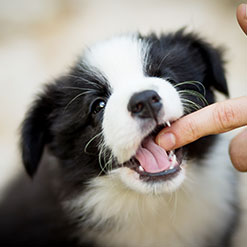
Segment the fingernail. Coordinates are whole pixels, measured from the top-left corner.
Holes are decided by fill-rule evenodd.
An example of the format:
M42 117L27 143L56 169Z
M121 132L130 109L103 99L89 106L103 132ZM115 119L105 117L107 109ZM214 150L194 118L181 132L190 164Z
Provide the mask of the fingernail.
M160 146L166 150L172 150L176 143L176 140L174 134L170 133L163 133L159 135L158 138L157 142L159 146Z

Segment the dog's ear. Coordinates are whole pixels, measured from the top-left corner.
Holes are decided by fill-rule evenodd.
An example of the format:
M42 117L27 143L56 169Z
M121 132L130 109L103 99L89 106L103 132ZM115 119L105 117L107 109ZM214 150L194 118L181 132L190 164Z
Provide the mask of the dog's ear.
M21 139L20 143L23 163L27 172L30 176L33 176L37 169L45 146L50 140L50 132L49 134L50 121L49 117L51 113L52 109L52 99L48 94L43 94L34 102L31 108L27 114L25 119L21 127Z
M212 46L205 42L201 40L200 40L196 42L196 46L197 46L206 64L207 69L206 74L205 82L207 87L212 87L219 91L227 96L229 96L228 88L225 76L223 56L223 49L221 48L213 48Z

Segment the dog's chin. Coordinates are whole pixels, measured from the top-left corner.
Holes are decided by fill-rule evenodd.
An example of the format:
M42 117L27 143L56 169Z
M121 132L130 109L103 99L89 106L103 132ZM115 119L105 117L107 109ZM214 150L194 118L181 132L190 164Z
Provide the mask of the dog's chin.
M154 139L157 134L164 126L164 125L155 128L149 135L144 138L136 151L136 154L127 161L123 163L118 167L111 172L119 177L122 182L129 188L138 192L143 193L150 193L155 194L166 193L170 193L178 189L184 180L185 176L185 169L183 163L183 152L182 148L170 151L166 151L159 146L155 143Z
M168 179L164 177L162 178L157 179L153 179L153 177L148 177L148 179L143 179L141 175L136 171L132 169L127 167L123 167L116 169L112 170L110 175L114 175L115 177L117 176L120 180L127 188L142 194L154 194L171 193L175 191L180 187L183 182L185 178L185 170L181 165L179 170L173 174L173 176Z

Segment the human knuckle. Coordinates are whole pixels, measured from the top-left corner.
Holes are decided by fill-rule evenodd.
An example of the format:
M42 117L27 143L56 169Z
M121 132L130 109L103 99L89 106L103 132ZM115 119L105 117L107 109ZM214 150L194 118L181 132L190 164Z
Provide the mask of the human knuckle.
M192 141L198 139L200 137L199 134L198 129L196 123L192 121L188 121L187 123L187 127L188 139L190 139Z
M233 128L236 120L236 116L235 111L232 105L228 104L220 103L218 103L214 112L214 117L215 123L219 130L229 130Z

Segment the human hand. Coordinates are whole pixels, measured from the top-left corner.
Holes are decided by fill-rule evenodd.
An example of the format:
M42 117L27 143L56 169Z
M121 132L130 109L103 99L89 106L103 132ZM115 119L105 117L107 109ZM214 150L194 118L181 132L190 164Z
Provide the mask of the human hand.
M247 33L247 4L242 4L238 6L236 16L237 14L237 19L240 26L246 35Z
M201 137L212 134L216 134L225 132L247 125L247 95L239 98L227 100L223 102L216 103L188 115L178 120L171 125L171 127L166 128L161 131L156 138L157 143L166 150L176 149L177 148L183 146L200 138ZM233 140L230 146L230 154L232 162L237 169L241 171L247 171L247 131L245 131L233 139Z
M183 146L200 138L201 137L212 134L217 134L225 132L247 125L247 96L245 96L240 98L228 100L223 102L213 104L198 111L184 117L173 123L171 127L166 128L161 131L156 138L157 143L166 150L174 149ZM239 134L232 140L229 148L229 152L231 160L236 169L240 171L247 171L247 130L245 130ZM241 4L237 9L237 14L236 12L238 23L246 35L247 33L247 4Z

